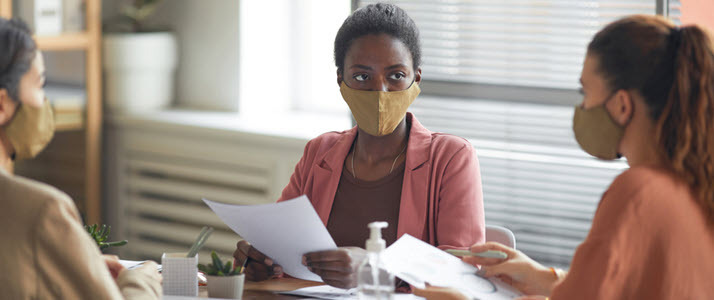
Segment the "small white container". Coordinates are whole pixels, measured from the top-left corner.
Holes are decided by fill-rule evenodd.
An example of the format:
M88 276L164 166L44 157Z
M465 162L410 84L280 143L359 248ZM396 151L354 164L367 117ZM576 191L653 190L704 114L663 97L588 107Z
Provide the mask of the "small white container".
M162 271L163 283L162 281L164 295L189 296L198 296L198 280L197 273L198 255L191 257L186 257L186 253L164 253L162 256Z
M208 296L212 298L239 299L243 298L242 297L243 291L244 286L245 274L239 274L241 275L229 276L207 276Z

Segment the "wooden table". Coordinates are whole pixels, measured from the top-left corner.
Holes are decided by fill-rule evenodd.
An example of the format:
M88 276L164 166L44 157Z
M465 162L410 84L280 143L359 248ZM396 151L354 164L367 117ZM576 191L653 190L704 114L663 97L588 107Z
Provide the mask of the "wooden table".
M243 300L286 300L301 299L301 297L289 295L278 294L277 292L290 291L302 288L323 285L325 283L308 281L292 278L282 278L278 279L274 279L261 282L246 282L244 288ZM208 298L207 288L203 286L199 288L199 297Z

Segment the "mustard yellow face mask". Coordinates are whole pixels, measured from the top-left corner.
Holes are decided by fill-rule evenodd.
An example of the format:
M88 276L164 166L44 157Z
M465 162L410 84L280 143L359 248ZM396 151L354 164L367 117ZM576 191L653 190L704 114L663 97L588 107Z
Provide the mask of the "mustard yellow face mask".
M371 91L359 90L348 87L343 80L341 84L340 89L343 98L350 108L359 128L373 136L384 136L392 133L404 117L408 108L420 93L419 85L414 83L407 89L402 91Z
M19 105L15 114L11 121L4 129L7 136L15 151L14 158L16 160L28 159L33 158L45 148L53 138L55 128L53 111L49 101L47 99L41 107L34 107L22 104Z
M622 157L618 152L618 147L624 135L625 127L618 124L611 116L606 107L607 102L612 98L613 93L603 104L589 109L585 109L580 106L576 106L573 119L573 129L576 140L582 149L589 154L598 158L605 160L612 160Z

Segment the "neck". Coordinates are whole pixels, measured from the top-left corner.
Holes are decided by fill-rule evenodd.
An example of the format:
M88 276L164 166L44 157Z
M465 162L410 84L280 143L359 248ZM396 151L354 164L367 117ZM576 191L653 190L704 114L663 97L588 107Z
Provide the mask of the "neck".
M10 154L12 150L12 146L9 141L9 140L5 134L4 130L0 129L0 168L1 168L9 173L13 173L13 163Z
M660 146L657 142L655 135L656 129L654 123L648 121L646 122L633 122L626 131L622 141L622 154L625 156L630 167L645 166L664 167L665 163L664 159L658 150Z
M409 128L405 116L394 131L394 132L388 135L379 137L373 136L370 135L358 128L358 134L354 145L360 149L357 152L357 158L372 164L383 160L393 160L404 148L407 145Z

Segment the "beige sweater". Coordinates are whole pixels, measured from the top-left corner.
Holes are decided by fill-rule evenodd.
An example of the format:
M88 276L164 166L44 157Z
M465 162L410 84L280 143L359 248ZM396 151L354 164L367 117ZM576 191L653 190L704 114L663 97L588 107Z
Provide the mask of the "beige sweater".
M123 270L115 282L112 277L96 244L83 229L76 206L67 195L50 186L17 176L11 175L0 169L0 264L0 281L2 285L0 292L0 299L161 299L161 286L157 278L140 270Z

